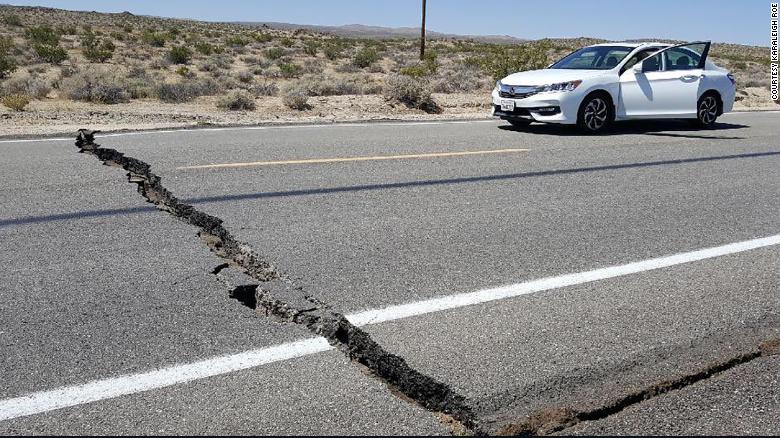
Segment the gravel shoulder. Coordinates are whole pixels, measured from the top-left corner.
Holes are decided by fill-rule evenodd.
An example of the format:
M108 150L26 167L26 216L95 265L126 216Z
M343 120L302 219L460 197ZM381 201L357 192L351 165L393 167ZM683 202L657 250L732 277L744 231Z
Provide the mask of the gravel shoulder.
M306 123L362 122L371 121L394 120L420 121L425 120L464 119L479 119L488 117L490 112L489 100L485 93L462 93L458 94L433 94L442 111L436 115L388 101L380 95L353 95L318 97L310 98L311 109L303 111L290 110L284 106L280 97L265 97L257 100L257 109L253 111L225 111L217 109L215 103L218 97L201 97L190 103L168 104L149 99L114 105L104 105L59 99L48 99L32 102L26 111L16 112L0 106L0 137L17 137L71 134L81 128L97 129L103 131L128 131L194 127ZM761 94L749 90L750 94L735 104L734 111L755 111L780 109L769 100L761 100Z

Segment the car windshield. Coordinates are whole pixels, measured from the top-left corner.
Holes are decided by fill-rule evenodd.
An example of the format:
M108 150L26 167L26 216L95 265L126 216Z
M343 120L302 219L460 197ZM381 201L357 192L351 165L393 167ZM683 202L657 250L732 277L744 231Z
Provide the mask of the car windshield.
M549 67L552 69L572 69L576 70L583 69L607 70L616 67L633 49L629 47L621 46L597 46L593 47L588 47L575 51Z

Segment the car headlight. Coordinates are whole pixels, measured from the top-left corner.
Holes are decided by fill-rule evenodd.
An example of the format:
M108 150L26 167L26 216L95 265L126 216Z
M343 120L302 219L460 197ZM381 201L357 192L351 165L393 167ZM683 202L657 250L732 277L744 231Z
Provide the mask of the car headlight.
M545 85L539 87L538 90L540 93L551 92L563 92L572 91L576 89L582 82L581 80L576 80L572 81Z

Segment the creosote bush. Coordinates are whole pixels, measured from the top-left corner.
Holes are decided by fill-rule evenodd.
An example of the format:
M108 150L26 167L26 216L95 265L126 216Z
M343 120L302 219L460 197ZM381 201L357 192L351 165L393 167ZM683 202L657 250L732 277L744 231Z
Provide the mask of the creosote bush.
M431 97L431 91L426 81L402 75L392 75L387 79L384 90L384 94L386 98L402 103L409 107L421 109L427 112L438 112L438 107Z
M236 111L241 110L246 110L253 111L256 107L254 96L243 90L237 90L229 92L226 96L219 99L216 106L221 109Z
M119 71L114 69L89 68L63 80L61 87L71 99L76 100L96 103L111 104L128 102L130 98L130 94L126 79Z
M68 59L68 54L66 50L58 45L56 46L41 44L34 45L34 49L39 58L45 62L50 63L55 65L59 64Z
M284 49L277 47L268 48L265 52L266 57L271 60L277 60L281 58L285 55L286 51Z
M15 111L23 111L25 108L31 101L30 97L25 95L15 94L11 94L0 97L0 103L9 108Z
M212 79L203 79L199 80L190 80L174 83L163 83L158 85L156 91L157 97L162 101L168 103L182 103L191 101L197 97L217 94L221 91L221 87Z
M184 46L175 46L168 53L167 57L170 62L174 64L187 64L190 60L192 56L192 51L188 48Z
M51 90L51 87L48 81L42 77L35 74L17 77L9 79L3 83L1 89L3 95L22 95L40 99L45 98Z
M282 97L284 105L291 109L293 109L301 111L309 108L307 91L298 87L293 86L285 89Z
M358 51L355 55L352 60L353 65L359 68L364 68L368 67L380 59L378 52L372 47L365 47Z

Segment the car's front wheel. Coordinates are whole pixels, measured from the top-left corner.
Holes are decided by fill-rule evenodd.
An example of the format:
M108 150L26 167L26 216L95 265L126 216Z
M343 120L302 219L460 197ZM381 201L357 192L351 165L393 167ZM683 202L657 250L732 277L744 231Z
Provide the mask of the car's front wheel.
M710 127L714 125L720 113L720 103L716 96L710 93L711 94L706 94L701 97L698 103L697 110L697 119L693 120L694 124L699 127Z
M609 101L602 94L595 94L586 97L583 101L578 112L577 126L582 131L586 133L599 133L604 131L612 122L613 116Z

